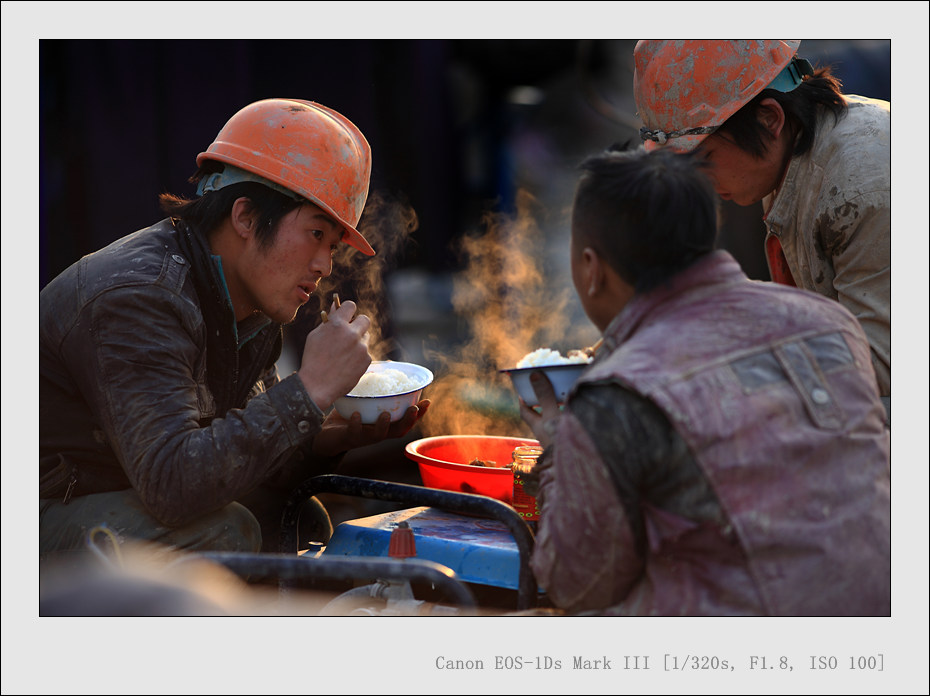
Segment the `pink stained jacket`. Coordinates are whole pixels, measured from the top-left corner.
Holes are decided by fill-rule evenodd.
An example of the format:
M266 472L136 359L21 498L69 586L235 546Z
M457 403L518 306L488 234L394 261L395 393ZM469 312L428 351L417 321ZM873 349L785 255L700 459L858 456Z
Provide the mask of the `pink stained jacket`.
M890 611L889 437L864 334L853 316L836 302L793 288L748 280L729 254L718 250L674 278L671 285L634 298L606 330L603 352L575 386L540 474L541 519L532 564L537 579L557 605L571 611L629 615L888 615ZM649 498L635 501L641 520L630 520L609 468L623 475L623 456L605 463L597 441L600 436L574 415L571 402L587 387L607 385L631 391L656 404L692 453L726 514L722 524L693 520L657 506ZM635 521L645 530L647 545L642 551L634 541ZM641 482L627 481L633 491Z

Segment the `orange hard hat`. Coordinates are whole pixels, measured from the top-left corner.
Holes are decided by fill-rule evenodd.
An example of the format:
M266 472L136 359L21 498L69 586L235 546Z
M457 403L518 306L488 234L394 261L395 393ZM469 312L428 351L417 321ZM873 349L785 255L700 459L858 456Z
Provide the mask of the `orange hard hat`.
M634 48L634 93L638 111L644 125L640 132L646 149L651 150L664 145L680 151L692 150L736 112L766 88L787 92L792 90L812 71L809 62L794 59L801 40L640 40Z
M206 177L200 182L198 193L214 190L242 181L257 181L289 195L310 201L336 220L344 229L346 242L368 256L376 252L356 228L367 200L371 168L371 153L369 144L359 129L343 115L318 103L295 99L265 99L246 106L231 117L208 148L196 157L198 166L211 159L225 164L223 171Z

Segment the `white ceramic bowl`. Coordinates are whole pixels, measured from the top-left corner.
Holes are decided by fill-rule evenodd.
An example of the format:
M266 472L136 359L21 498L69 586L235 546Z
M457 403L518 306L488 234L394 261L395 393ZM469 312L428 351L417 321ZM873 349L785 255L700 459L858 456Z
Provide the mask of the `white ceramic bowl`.
M433 374L429 369L412 363L392 361L373 361L366 372L378 372L389 368L398 370L417 381L418 387L412 391L382 396L342 396L335 401L334 405L339 414L348 420L356 411L361 414L363 424L374 424L382 412L389 412L392 421L400 420L408 408L418 402L423 391L433 380Z
M516 393L529 406L538 406L538 400L530 380L530 375L537 370L544 372L552 384L559 403L564 403L570 390L585 369L589 367L590 363L567 363L554 365L504 369L499 371L509 375Z

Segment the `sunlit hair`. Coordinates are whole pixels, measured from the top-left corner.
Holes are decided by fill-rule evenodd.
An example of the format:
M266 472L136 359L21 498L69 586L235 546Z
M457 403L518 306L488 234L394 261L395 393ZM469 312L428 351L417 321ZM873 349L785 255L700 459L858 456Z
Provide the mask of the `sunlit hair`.
M280 219L302 205L302 201L290 197L256 182L241 182L205 194L195 199L188 199L165 192L159 196L159 202L163 211L170 216L184 220L198 233L208 237L230 213L234 202L241 197L247 197L259 214L256 235L260 249L272 246ZM189 180L196 184L201 178L221 169L223 165L208 160Z
M649 153L641 148L631 151L610 151L588 158L580 166L583 173L576 190L573 209L572 229L576 248L591 246L636 292L645 292L657 286L714 249L717 235L717 198L710 182L702 171L702 162L692 153L680 154L667 150L659 150Z
M763 158L772 139L770 132L761 123L758 114L762 100L770 98L776 100L785 112L788 125L798 138L792 154L796 156L804 154L811 148L817 131L820 109L824 108L832 114L835 123L847 112L847 106L842 96L840 80L832 74L829 66L816 71L812 77L808 77L792 91L786 93L769 89L764 90L727 120L715 133L727 136L736 146L757 158Z

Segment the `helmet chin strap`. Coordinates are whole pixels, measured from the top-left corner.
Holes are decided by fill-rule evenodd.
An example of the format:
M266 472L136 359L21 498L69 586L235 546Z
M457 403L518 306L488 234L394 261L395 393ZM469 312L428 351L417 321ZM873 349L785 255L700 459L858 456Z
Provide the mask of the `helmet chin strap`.
M640 136L643 141L650 140L654 141L661 145L665 144L669 139L689 135L709 135L717 130L719 126L705 126L678 130L670 132L666 132L660 129L655 130L651 130L645 127L640 129Z
M300 202L303 198L294 192L267 179L232 165L224 163L222 171L209 174L200 180L197 190L197 195L201 197L204 193L217 191L233 184L245 182L252 182L261 184Z

